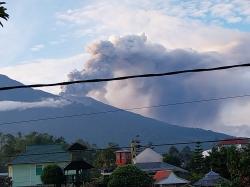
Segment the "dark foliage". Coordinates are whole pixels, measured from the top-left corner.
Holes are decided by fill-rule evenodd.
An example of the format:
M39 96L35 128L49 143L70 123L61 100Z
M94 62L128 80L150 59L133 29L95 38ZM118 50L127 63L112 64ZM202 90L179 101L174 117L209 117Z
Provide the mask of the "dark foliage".
M41 179L44 185L45 184L53 184L57 186L57 187L64 183L64 175L62 170L58 165L52 164L54 165L49 165L44 168L42 173L41 175Z
M0 2L0 18L5 19L7 21L9 17L9 16L6 12L7 9L3 6L1 6L5 4L5 2ZM0 20L0 24L3 28L3 25L1 21Z
M144 172L132 165L125 165L127 166L122 166L117 168L112 174L108 183L108 187L145 187L150 186L153 182L152 178L146 173Z
M0 133L0 168L4 170L8 169L7 168L6 164L17 155L23 152L24 151L26 146L31 145L53 144L61 144L66 147L67 144L65 140L61 137L57 138L52 136L45 133L41 133L33 132L32 133L25 135L20 134L22 133L18 133L16 136L11 134L4 134Z

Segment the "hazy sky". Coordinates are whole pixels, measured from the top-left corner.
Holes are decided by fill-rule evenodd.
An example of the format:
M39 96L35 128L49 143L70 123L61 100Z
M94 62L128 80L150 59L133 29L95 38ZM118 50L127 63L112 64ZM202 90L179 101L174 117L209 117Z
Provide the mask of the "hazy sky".
M27 84L35 83L64 81L68 80L67 75L75 69L80 72L96 67L88 66L96 57L93 51L97 50L97 54L105 54L107 46L100 46L100 40L112 43L117 50L115 54L120 54L121 47L141 47L140 43L128 45L129 41L139 41L141 36L146 37L146 43L141 44L150 53L154 53L154 49L165 60L170 58L177 63L175 67L180 69L187 66L182 64L183 54L177 50L184 50L185 55L190 59L190 67L201 66L203 61L208 66L218 65L209 62L215 61L221 64L246 62L250 57L246 49L250 46L250 1L244 0L209 0L205 1L195 0L186 1L170 0L126 0L122 1L114 0L76 0L72 1L66 0L24 0L20 1L6 0L7 7L10 18L8 22L3 21L4 28L0 28L0 73ZM245 72L232 81L235 85L229 85L220 80L231 80L229 75L210 80L206 78L206 85L201 82L197 83L197 78L189 78L186 84L177 85L176 92L171 93L169 99L165 100L166 90L158 92L158 100L149 99L152 93L146 95L139 92L131 93L131 87L123 90L127 97L122 97L123 101L114 93L109 91L115 89L114 85L105 88L107 95L100 97L100 90L92 89L84 93L109 104L121 107L128 107L129 102L123 102L137 96L137 105L157 104L174 100L205 98L236 94L244 94L249 90L244 82L249 80L250 75ZM250 107L250 103L245 103L243 108L240 102L228 102L215 108L207 107L202 113L196 112L194 116L198 119L199 123L204 123L202 127L244 136L250 132L250 118L246 117ZM188 114L181 122L177 120L177 116L173 115L170 121L185 124L194 124L184 126L196 126L193 118L189 119L190 115L185 107L182 112ZM130 72L128 67L118 66L114 62L110 68L115 71L106 71L99 76L120 74L121 70ZM145 114L167 121L161 111L145 112ZM147 71L160 70L149 66L139 64L136 68ZM44 90L54 93L60 93L60 87L46 88ZM182 86L189 85L195 83L195 92L190 92ZM169 66L160 66L162 71L168 71ZM153 58L144 57L150 62L155 62ZM122 41L120 46L116 45L120 40L120 36ZM132 39L125 37L128 35L133 35ZM209 119L213 125L209 126ZM128 65L132 62L127 59ZM88 76L93 74L87 71ZM233 89L236 84L237 90ZM102 68L102 64L98 64Z

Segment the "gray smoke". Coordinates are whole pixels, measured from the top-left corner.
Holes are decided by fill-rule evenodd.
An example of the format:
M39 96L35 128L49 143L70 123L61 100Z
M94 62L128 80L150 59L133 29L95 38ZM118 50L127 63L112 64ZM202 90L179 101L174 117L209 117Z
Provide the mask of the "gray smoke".
M122 37L113 38L109 40L97 42L88 47L88 51L91 55L90 59L84 63L81 71L76 70L68 75L70 81L75 80L97 78L103 78L148 73L155 73L193 68L211 67L230 64L242 63L250 60L250 56L246 49L249 48L250 41L243 41L232 48L220 54L215 52L207 53L202 53L189 49L183 49L169 50L162 46L163 45L148 42L146 37L143 33L142 35L130 35ZM91 84L80 84L63 87L62 93L80 96L89 96L111 105L122 108L128 108L140 106L158 105L185 101L190 100L195 100L250 93L249 82L250 78L249 69L245 69L229 70L217 72L186 74L168 77L154 78L143 78L130 80ZM230 124L224 119L228 115L224 113L226 107L232 100L224 100L215 102L181 105L141 110L135 112L167 122L183 126L200 127L219 130L227 132L227 128L232 129L231 125L242 125L249 126L241 123L240 119L235 121L239 124ZM233 102L238 106L244 105L247 101L246 99L241 99ZM235 113L240 113L240 111L235 111ZM230 125L228 128L224 127Z

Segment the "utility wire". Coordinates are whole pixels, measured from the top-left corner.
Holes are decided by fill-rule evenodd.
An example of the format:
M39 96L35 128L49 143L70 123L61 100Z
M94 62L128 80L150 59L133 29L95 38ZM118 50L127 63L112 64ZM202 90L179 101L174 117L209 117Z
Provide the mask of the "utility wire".
M181 142L171 143L153 144L149 146L152 147L157 147L168 146L183 145L187 145L201 143L199 144L210 143L224 142L233 141L238 141L243 140L250 141L250 138L231 138L229 139L210 140L201 141L197 140L195 141ZM117 150L124 149L130 149L131 147L132 146L127 146L119 147L113 146L115 147L99 148L87 149L83 151L90 152L94 152L101 151L109 149ZM28 154L24 154L15 155L10 156L12 155L5 156L8 157L25 156L45 155L56 154L70 153L66 151L58 151L56 152L38 153ZM139 147L145 148L150 147L147 145L139 145Z
M141 78L155 77L168 76L180 74L189 73L194 73L205 72L222 70L235 68L244 67L249 67L250 65L250 63L246 63L244 64L240 64L225 66L221 66L210 68L206 68L190 69L175 71L160 73L141 74L137 75L123 76L111 78L106 78L90 79L73 81L61 82L56 83L40 84L20 85L14 86L0 87L0 91L16 89L23 88L31 88L46 87L59 86L75 84L80 83L91 83L104 82L113 81L130 79Z
M0 126L17 124L24 123L28 123L42 121L52 120L77 117L89 116L93 116L97 115L113 113L120 112L130 111L146 109L154 108L167 107L181 105L197 103L210 102L214 101L232 99L239 98L250 97L250 94L245 94L243 95L239 95L223 97L213 98L197 100L185 101L181 102L171 103L156 105L147 106L128 108L118 109L102 111L99 112L83 113L69 115L57 116L52 117L40 118L24 120L16 121L4 122L0 123Z

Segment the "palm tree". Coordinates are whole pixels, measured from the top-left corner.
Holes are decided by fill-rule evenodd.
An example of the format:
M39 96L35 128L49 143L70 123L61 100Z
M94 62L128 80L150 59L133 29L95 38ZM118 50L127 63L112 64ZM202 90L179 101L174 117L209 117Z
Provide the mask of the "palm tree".
M1 5L5 4L5 2L0 2L0 18L5 19L7 21L9 17L9 15L5 12L7 9ZM3 28L3 25L0 20L0 24Z

